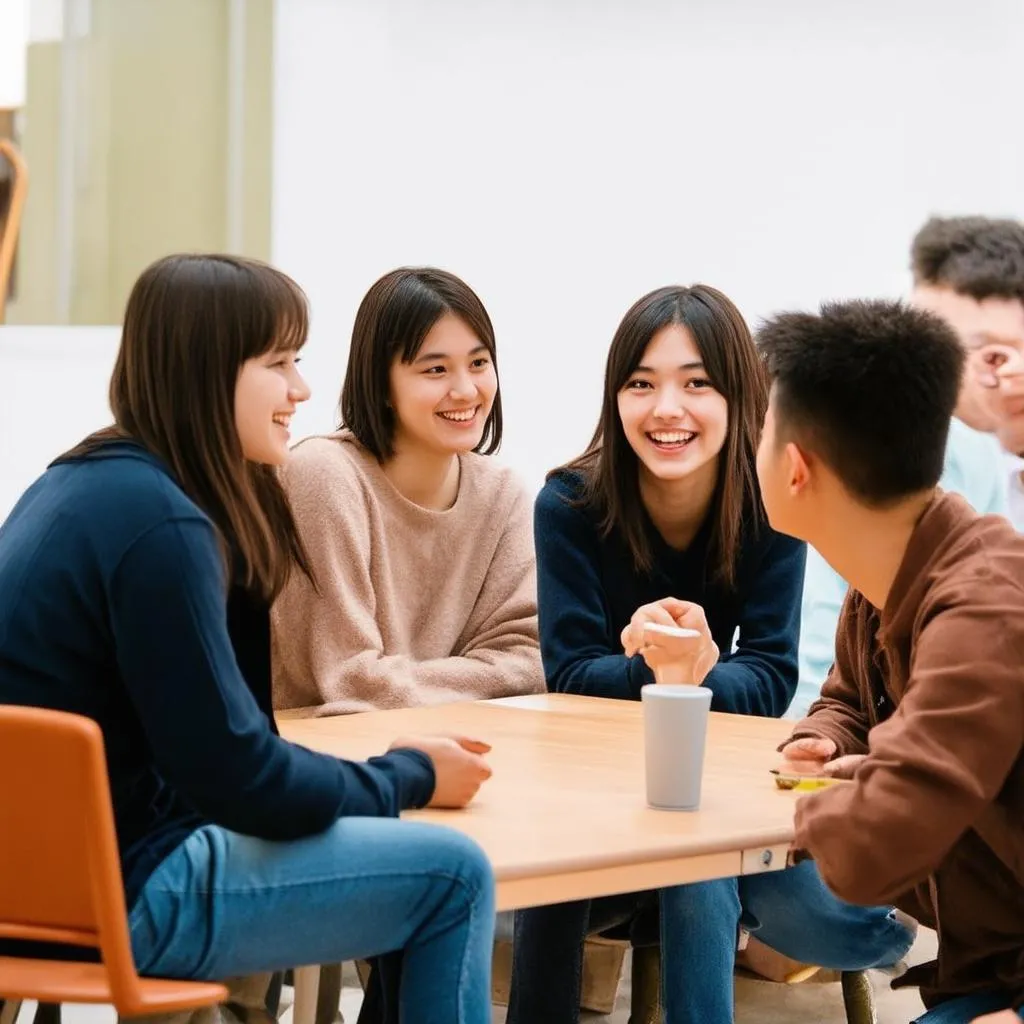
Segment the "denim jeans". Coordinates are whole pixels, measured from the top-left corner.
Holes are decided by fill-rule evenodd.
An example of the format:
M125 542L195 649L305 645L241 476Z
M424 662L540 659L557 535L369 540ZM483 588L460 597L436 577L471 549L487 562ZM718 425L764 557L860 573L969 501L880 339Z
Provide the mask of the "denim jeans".
M1010 1004L1009 998L1006 994L984 993L976 993L940 1003L916 1019L912 1024L969 1024L977 1017L1008 1009ZM1017 1014L1024 1020L1024 1008Z
M490 1021L492 938L495 918L493 873L484 854L472 841L454 831L418 823L378 818L343 818L321 834L290 842L270 842L207 825L194 833L164 860L148 881L128 916L133 953L140 974L179 978L218 979L311 964L334 963L402 950L400 1017L411 1024L484 1024Z
M777 951L798 960L828 968L852 970L891 965L903 957L913 943L913 934L885 908L864 908L847 904L833 895L822 882L812 861L782 871L671 887L660 891L660 926L662 953L662 994L666 1024L732 1024L734 993L733 977L738 933L741 925ZM586 934L601 927L606 914L599 900L560 904L517 912L508 1024L574 1024L578 1019L583 940ZM613 897L608 902L619 908L623 897Z

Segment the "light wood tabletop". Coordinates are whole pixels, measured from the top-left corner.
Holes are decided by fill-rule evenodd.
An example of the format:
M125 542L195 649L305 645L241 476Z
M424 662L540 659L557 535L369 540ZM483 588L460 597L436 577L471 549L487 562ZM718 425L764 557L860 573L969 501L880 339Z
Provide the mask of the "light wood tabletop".
M399 736L459 732L491 742L494 774L465 811L411 811L406 816L453 827L478 841L494 865L500 910L782 868L793 831L794 794L777 790L768 770L779 762L775 747L787 737L793 723L756 717L711 714L701 807L696 813L650 810L645 803L642 711L639 702L547 694L313 719L278 716L282 736L307 747L354 760L381 753Z

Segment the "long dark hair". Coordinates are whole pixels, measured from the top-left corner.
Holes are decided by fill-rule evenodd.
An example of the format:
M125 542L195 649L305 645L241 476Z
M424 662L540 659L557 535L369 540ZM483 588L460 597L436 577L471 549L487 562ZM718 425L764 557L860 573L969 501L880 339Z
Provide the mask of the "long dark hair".
M690 287L672 286L656 290L639 299L628 311L616 331L607 359L601 417L585 453L553 473L569 471L579 474L584 482L579 504L596 510L604 537L618 530L628 547L638 572L651 572L653 556L639 484L639 461L624 432L618 409L618 395L634 373L653 337L666 326L681 325L692 334L711 384L727 400L728 418L726 438L719 456L719 474L710 514L715 517L711 548L713 563L711 577L733 586L744 527L758 528L764 517L756 476L756 451L767 403L768 382L749 330L739 310L722 292L701 283Z
M340 426L349 428L360 443L381 462L394 456L395 417L390 400L390 369L396 357L406 364L413 361L431 327L446 313L459 317L487 349L497 375L496 341L492 323L480 299L467 284L449 272L429 267L402 267L388 273L374 283L362 301L356 315L349 352L347 369L340 400ZM502 434L501 392L499 384L480 442L474 450L483 454L493 454L500 445Z
M273 350L297 350L305 343L309 324L305 294L291 278L259 261L224 255L173 255L158 260L141 274L128 299L119 349L108 392L115 425L89 436L61 459L83 456L116 439L134 440L165 462L186 494L210 517L220 533L229 579L272 602L295 565L313 579L309 563L275 469L245 460L234 417L235 386L243 363Z

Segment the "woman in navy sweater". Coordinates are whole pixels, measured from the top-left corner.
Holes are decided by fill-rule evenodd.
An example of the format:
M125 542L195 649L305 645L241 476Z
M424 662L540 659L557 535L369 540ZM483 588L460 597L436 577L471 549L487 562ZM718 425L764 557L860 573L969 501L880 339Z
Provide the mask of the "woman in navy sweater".
M635 700L659 664L682 664L692 681L709 687L716 711L778 717L786 710L796 688L798 632L805 546L768 528L757 488L754 454L767 400L766 378L744 319L727 297L711 287L662 287L636 302L619 326L608 355L601 420L586 453L550 476L535 505L541 649L549 690ZM668 1024L729 1024L733 1019L733 968L741 926L789 957L844 970L894 963L907 951L914 935L885 908L856 908L834 898L809 863L782 872L673 887L660 892L663 1005ZM509 1024L572 1024L578 1017L582 946L586 934L631 916L646 901L641 895L570 903L517 912ZM664 639L642 632L645 621L698 629L697 640Z
M405 807L466 805L488 774L483 744L430 737L404 740L366 763L347 762L287 743L277 735L269 710L269 605L291 571L311 572L274 468L287 458L290 417L309 392L295 365L308 328L305 298L293 281L263 264L221 255L164 258L144 272L130 296L109 395L115 423L57 460L25 493L0 530L0 702L77 712L95 719L103 731L135 960L143 975L214 979L403 950L401 1018L409 1022L489 1022L493 879L480 848L450 830L394 820Z

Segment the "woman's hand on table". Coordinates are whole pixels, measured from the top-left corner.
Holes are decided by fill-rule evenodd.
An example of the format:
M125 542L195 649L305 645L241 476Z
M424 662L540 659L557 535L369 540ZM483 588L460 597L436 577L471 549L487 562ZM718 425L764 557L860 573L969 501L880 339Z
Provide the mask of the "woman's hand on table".
M674 668L673 675L699 686L719 659L719 649L712 638L702 607L696 604L669 597L638 608L621 634L621 641L627 657L640 653L648 665L657 674L660 669ZM695 631L698 636L678 637L645 630L648 624Z
M435 808L459 809L464 807L474 798L480 787L493 773L483 755L489 752L492 747L484 741L460 735L401 737L392 743L388 750L403 749L415 749L425 754L431 759L435 774L435 790L427 806Z

